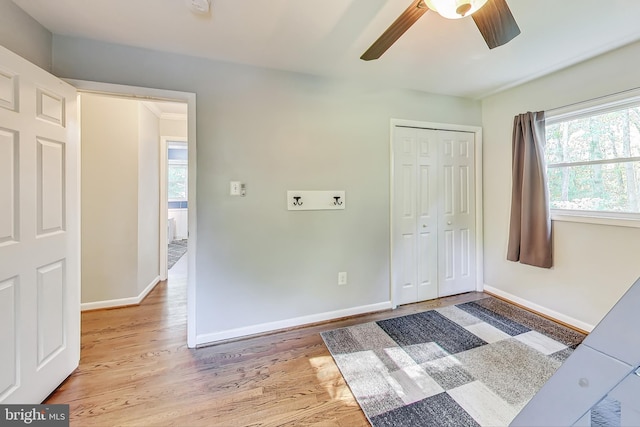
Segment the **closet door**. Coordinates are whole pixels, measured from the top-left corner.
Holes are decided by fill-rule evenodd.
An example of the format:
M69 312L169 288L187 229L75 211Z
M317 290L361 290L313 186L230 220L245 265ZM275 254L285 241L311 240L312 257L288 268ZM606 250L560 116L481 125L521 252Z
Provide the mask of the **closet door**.
M394 301L398 304L406 304L475 290L476 273L475 186L475 133L403 127L394 128L393 145L393 179L392 274L392 288L395 292Z
M437 220L437 187L438 175L436 171L438 158L437 131L432 130L402 127L395 127L393 140L394 162L394 170L392 246L392 284L397 304L405 304L438 297L437 276L438 245Z
M438 145L440 149L439 164L439 190L438 231L439 235L438 256L438 296L446 296L475 290L476 265L475 216L475 154L474 134L466 132L438 131Z

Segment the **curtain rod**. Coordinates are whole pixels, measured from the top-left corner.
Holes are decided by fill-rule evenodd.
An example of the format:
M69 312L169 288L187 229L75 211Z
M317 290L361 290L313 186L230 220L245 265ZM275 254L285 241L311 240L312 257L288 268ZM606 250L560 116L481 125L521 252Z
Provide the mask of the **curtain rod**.
M636 87L605 95L600 96L585 100L576 102L561 106L546 110L544 109L545 113L549 113L553 114L553 113L570 107L577 106L582 104L591 103L595 101L606 99L606 98L618 96L640 90L640 87Z

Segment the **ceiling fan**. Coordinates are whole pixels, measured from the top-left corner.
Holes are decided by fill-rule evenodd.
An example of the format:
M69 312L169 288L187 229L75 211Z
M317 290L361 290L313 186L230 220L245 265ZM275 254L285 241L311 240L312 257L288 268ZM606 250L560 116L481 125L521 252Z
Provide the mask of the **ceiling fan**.
M505 0L413 0L411 4L391 25L369 48L360 58L366 61L378 59L388 49L425 13L430 9L447 18L454 19L461 18L471 15L475 23L490 49L500 46L505 44L520 34L520 30Z

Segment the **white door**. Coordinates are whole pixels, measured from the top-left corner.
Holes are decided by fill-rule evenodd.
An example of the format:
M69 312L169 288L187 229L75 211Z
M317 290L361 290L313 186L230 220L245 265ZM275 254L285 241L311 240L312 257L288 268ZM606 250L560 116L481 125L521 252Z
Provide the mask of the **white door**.
M79 151L78 124L76 120L76 92L74 88L4 48L0 46L0 344L0 403L40 403L78 366L80 350L79 218Z
M468 132L438 131L438 145L440 149L440 159L439 172L440 172L438 226L439 233L438 296L446 296L475 290L476 265L475 218L475 153L474 134Z
M392 283L396 304L405 304L475 290L475 206L474 133L395 126L393 139L394 173L392 247Z
M437 195L437 131L404 127L396 127L394 133L394 199L393 206L394 222L392 234L393 254L393 280L397 304L404 304L438 297L437 278L437 203L433 203Z

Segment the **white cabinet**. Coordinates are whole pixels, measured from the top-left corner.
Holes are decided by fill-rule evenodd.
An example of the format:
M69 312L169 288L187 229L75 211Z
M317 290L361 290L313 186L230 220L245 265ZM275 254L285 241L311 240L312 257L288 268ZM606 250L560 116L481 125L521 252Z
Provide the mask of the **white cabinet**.
M475 136L474 132L451 131L395 126L393 133L392 261L392 285L397 305L475 290L476 273L475 186Z

